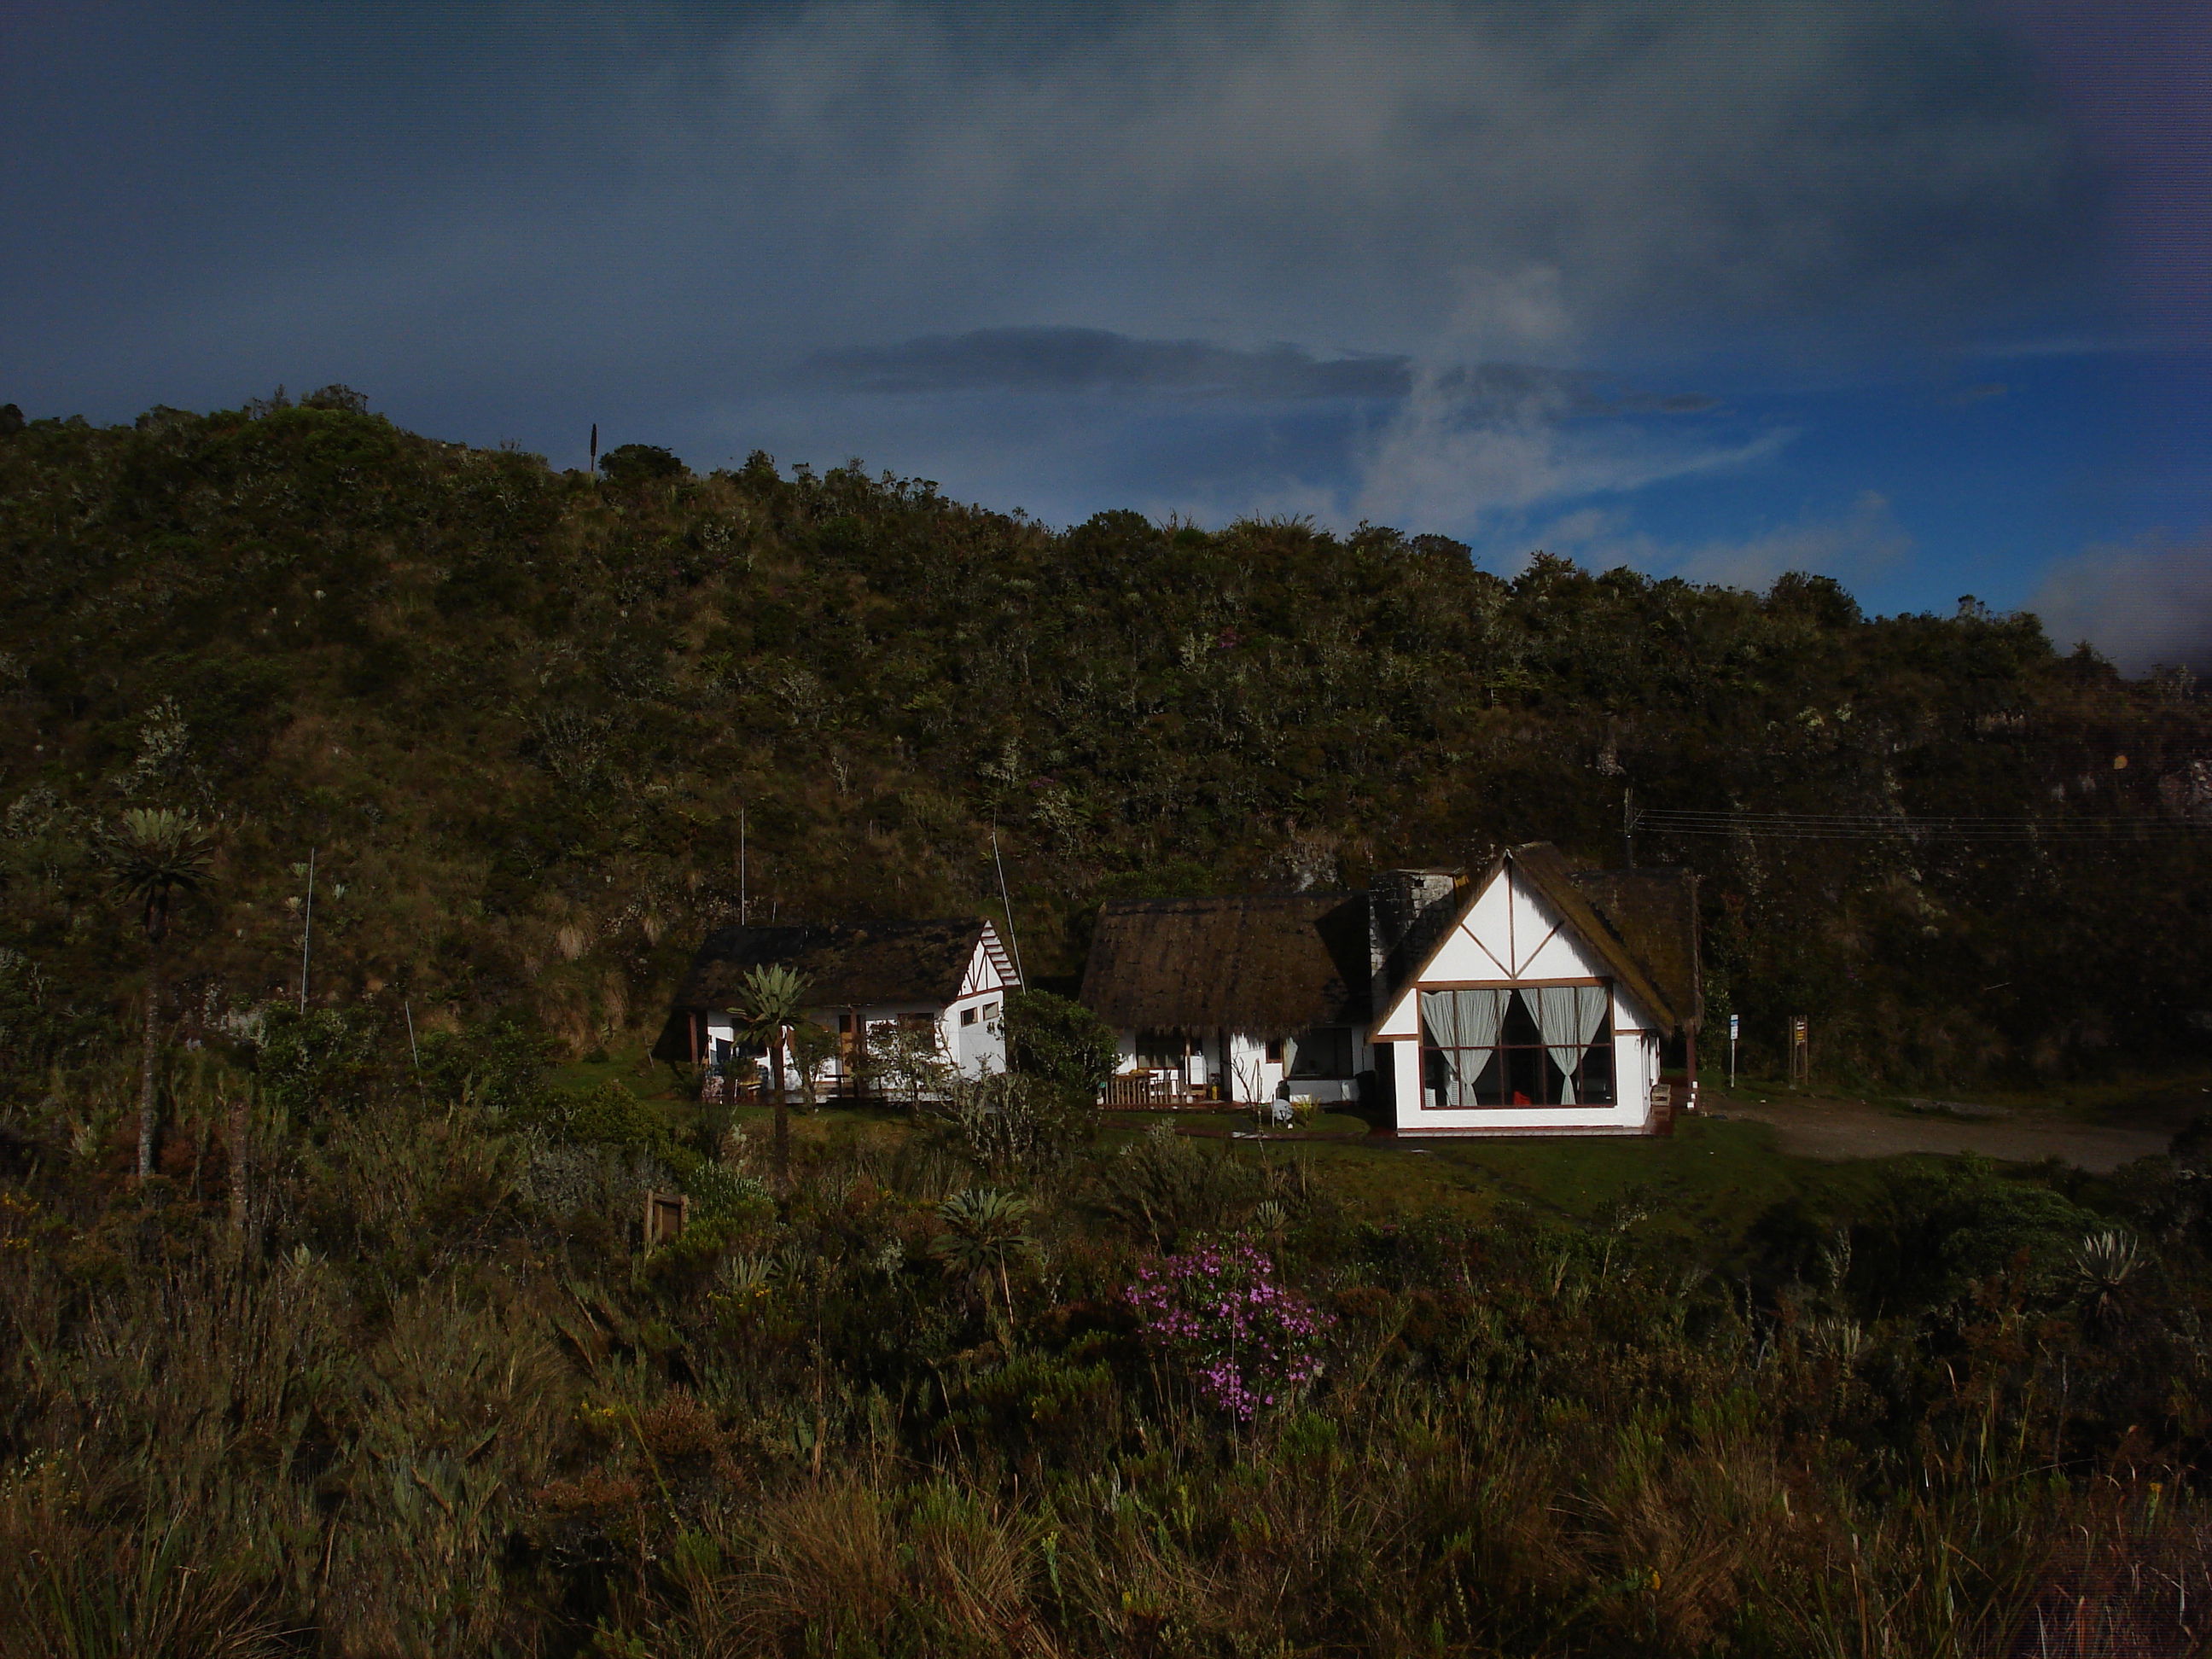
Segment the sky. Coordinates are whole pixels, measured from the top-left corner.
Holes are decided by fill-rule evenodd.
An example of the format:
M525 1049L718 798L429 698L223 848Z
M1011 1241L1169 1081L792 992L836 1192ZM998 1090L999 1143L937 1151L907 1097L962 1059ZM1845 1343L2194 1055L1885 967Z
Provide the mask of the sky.
M1212 527L1250 516L1449 534L1509 574L1534 551L1750 587L1795 568L1838 576L1874 611L2034 608L2063 645L2087 637L2130 670L2212 659L2212 9L2179 0L1734 0L944 4L895 0L734 5L0 0L0 402L105 422L343 382L411 429L583 465L588 438L666 446L703 471L765 449L784 465L862 463L1061 525L1116 507Z

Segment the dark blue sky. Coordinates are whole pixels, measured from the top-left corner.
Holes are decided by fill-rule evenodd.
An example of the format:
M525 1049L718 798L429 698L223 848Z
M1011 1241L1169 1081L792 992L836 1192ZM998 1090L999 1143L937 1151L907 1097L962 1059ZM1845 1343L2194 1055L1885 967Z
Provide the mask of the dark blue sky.
M2136 667L2212 647L2212 8L2177 3L1493 4L689 5L1 3L0 401L106 421L344 380L410 427L581 463L586 432L669 446L703 469L765 447L785 462L865 461L1060 523L1115 505L1213 524L1254 514L1450 532L1502 570L1534 549L1753 586L1795 567L1839 575L1877 610L2031 605Z

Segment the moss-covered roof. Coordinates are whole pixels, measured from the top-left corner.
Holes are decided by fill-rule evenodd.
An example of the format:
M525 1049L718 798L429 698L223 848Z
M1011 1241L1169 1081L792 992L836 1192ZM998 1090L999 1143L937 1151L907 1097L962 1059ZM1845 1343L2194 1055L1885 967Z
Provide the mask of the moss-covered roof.
M981 917L908 922L820 923L724 927L711 933L696 954L672 1004L671 1018L655 1052L657 1058L686 1058L685 1016L735 1007L743 975L756 966L779 965L791 968L805 981L805 1005L812 1008L840 1008L915 1003L946 1004L956 999L977 943L989 938L1000 972L1011 987L1015 983L1012 965L996 948L996 931Z
M1678 1021L1693 1031L1701 1027L1703 1007L1697 876L1681 869L1575 870L1569 878L1601 919L1644 969Z
M1115 1029L1193 1032L1228 1030L1267 1037L1286 1036L1314 1026L1363 1023L1368 1017L1369 971L1365 896L1337 894L1198 898L1109 902L1102 909L1085 969L1079 999Z

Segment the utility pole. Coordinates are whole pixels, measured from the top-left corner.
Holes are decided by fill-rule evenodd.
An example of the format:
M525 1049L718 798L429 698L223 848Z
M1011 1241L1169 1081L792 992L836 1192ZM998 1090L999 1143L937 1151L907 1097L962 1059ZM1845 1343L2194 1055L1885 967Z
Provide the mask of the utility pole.
M739 862L740 890L740 926L746 926L748 911L747 823L746 811L741 806L740 817L740 842Z
M302 961L299 1000L299 1011L303 1016L307 1006L312 935L312 916L314 891L316 849L312 848L307 873L307 886L304 915L302 943Z
M1635 868L1634 833L1635 819L1632 803L1632 786L1624 785L1622 811L1622 830L1626 868Z
M1017 978L1026 989L1026 977L1023 968L1011 900L995 830L992 830L992 848L1002 897L1002 905L1007 921L1008 943L1013 957Z

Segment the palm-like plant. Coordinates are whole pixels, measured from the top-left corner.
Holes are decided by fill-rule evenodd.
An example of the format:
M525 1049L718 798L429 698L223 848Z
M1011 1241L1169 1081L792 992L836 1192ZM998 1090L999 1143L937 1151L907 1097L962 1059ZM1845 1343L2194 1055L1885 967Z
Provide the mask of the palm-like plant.
M2124 1306L2125 1287L2141 1264L2138 1244L2130 1236L2114 1230L2087 1237L2076 1246L2072 1262L2075 1292L2090 1322L2100 1329L2109 1330L2118 1323Z
M210 840L197 819L186 814L161 809L135 809L125 813L118 827L107 836L102 849L114 889L125 901L137 902L149 957L143 1030L140 1120L137 1169L141 1179L150 1175L157 1118L155 1078L162 957L173 905L178 896L198 890L205 884L213 849Z
M773 1161L779 1190L788 1193L790 1184L790 1156L787 1103L785 1079L785 1054L789 1030L801 1017L806 985L803 977L787 966L773 964L750 968L740 979L737 1014L740 1032L746 1039L764 1043L769 1050L774 1120Z
M953 1270L987 1285L994 1276L1000 1287L1010 1331L1012 1316L1010 1282L1010 1265L1036 1254L1036 1242L1024 1228L1033 1206L1019 1194L984 1188L969 1188L950 1196L939 1207L939 1217L948 1230L933 1240L931 1249Z

